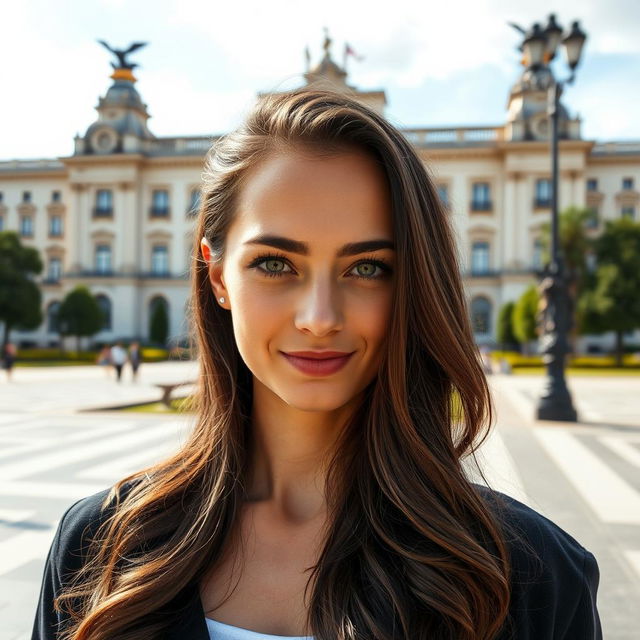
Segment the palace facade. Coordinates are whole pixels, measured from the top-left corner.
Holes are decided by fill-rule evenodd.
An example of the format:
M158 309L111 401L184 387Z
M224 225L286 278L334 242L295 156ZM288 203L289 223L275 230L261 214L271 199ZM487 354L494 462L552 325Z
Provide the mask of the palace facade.
M215 137L155 137L148 127L149 113L136 88L131 66L115 67L110 88L99 100L97 120L75 142L75 154L63 158L0 162L0 230L17 230L24 244L38 249L46 267L39 281L43 294L44 322L35 332L12 331L12 340L23 346L58 346L56 311L65 294L77 284L86 284L97 297L105 313L105 326L91 341L110 342L119 339L148 339L150 316L155 305L165 305L169 316L171 341L182 342L190 331L186 312L195 214L197 210L203 158ZM502 303L516 299L532 283L541 267L541 226L551 218L550 152L545 75L549 71L525 69L509 93L505 125L407 129L402 130L432 171L455 226L473 325L478 343L494 345L497 315ZM559 208L588 206L592 211L591 232L597 234L605 221L626 215L638 219L640 204L640 141L602 142L581 139L581 122L562 107L560 117L560 159ZM361 91L348 84L346 72L331 59L327 37L323 60L304 74L306 84L330 87L350 94L383 114L386 103L385 91ZM612 336L581 338L579 348L608 344Z

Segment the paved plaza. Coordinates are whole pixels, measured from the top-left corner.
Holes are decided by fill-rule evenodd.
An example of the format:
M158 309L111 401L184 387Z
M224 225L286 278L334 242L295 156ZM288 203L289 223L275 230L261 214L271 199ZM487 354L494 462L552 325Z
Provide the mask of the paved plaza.
M61 514L75 500L105 488L124 475L167 455L183 441L193 422L188 416L104 411L105 407L159 399L160 391L154 384L194 379L198 369L193 362L143 364L137 384L131 381L127 371L121 384L97 367L16 368L12 383L0 378L0 620L0 640L21 640L29 638L44 560ZM601 572L598 602L606 640L637 640L640 618L640 378L574 377L568 381L582 422L576 425L533 421L535 405L543 383L542 377L493 375L490 380L498 411L497 427L477 455L490 485L519 499L558 523L597 556Z

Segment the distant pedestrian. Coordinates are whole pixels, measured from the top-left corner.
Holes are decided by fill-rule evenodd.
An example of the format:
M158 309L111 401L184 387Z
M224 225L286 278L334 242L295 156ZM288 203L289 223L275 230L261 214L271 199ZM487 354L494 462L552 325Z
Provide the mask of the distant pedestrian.
M107 378L110 374L111 358L111 350L108 344L105 344L98 355L96 361L96 363L104 368Z
M117 342L110 350L111 362L116 372L116 378L118 382L121 382L122 371L123 367L127 360L127 353L120 342Z
M131 366L132 372L132 378L134 382L137 380L137 374L141 361L141 352L139 344L136 340L129 347L128 354L129 352L129 361Z
M7 377L7 381L11 381L12 371L13 366L15 362L17 355L17 348L13 343L9 342L5 346L2 356L2 368L5 369Z

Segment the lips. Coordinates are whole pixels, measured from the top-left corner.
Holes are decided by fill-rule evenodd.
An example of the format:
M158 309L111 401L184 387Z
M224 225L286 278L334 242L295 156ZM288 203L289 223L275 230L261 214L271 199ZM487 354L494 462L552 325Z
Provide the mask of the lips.
M327 352L281 352L285 359L298 370L305 374L313 376L326 376L335 373L344 367L354 353L336 352L325 351ZM308 356L299 355L305 353L310 355ZM338 354L337 356L332 354Z
M345 357L351 355L352 352L326 351L297 351L293 352L282 352L289 356L313 359L318 359L322 360L324 359Z

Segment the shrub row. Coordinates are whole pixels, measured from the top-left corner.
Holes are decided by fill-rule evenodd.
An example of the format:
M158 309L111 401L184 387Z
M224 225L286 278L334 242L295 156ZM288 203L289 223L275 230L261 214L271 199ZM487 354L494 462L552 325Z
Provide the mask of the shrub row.
M505 359L509 363L512 368L523 367L542 367L544 364L540 355L525 356L517 352L499 351L494 351L490 353L494 362L498 363L501 359ZM615 367L615 358L612 356L579 355L574 357L568 356L567 365L571 367L588 368L610 368ZM623 356L623 366L640 368L640 357L636 354L627 354Z
M71 361L91 363L95 363L99 352L97 351L63 351L57 348L31 348L18 350L17 357L18 361ZM169 350L150 347L141 349L143 362L159 362L169 359ZM188 358L188 354L184 354L182 351L178 354L174 350L171 354L172 357Z

